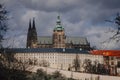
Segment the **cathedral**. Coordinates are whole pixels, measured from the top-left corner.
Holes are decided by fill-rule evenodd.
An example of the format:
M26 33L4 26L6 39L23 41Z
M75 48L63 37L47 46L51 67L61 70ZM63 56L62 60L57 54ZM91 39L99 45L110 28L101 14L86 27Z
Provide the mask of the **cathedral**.
M64 27L63 26L61 23L61 21L60 16L57 16L57 19L55 29L54 27L52 36L38 36L37 33L35 24L35 20L34 18L32 24L30 19L29 24L29 25L27 37L27 41L26 48L72 48L77 49L88 50L92 49L90 48L90 44L85 37L80 37L72 36L74 37L70 36L66 36Z

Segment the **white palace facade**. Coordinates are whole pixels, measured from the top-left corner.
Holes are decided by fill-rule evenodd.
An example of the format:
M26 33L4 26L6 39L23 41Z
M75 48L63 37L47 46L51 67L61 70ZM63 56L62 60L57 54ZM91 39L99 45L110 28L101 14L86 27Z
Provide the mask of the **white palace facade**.
M95 64L99 69L94 69L98 71L96 72L99 72L103 70L104 71L104 67L107 71L108 69L108 74L111 75L118 75L116 74L120 75L120 58L115 56L111 56L95 55L90 53L89 51L77 49L73 49L57 48L8 48L10 49L5 49L2 51L0 51L0 54L10 54L14 55L13 57L19 62L21 62L29 65L43 67L53 68L63 70L76 71L83 72L87 72L86 69L87 67L94 66L95 68ZM75 68L76 64L78 68L76 70ZM98 66L99 64L99 68ZM93 68L92 70L94 70ZM104 73L106 72L102 72Z
M103 58L103 56L101 55L93 55L91 54L87 51L85 51L77 49L70 49L54 48L30 48L32 49L26 48L17 48L15 49L8 49L7 53L8 52L9 53L13 53L15 58L20 61L31 65L35 65L45 67L55 68L65 70L69 70L69 69L74 71L74 60L78 59L77 60L79 61L80 67L79 71L84 71L83 67L85 66L84 63L86 60L90 60L93 65L96 60L97 62L102 64L104 63Z

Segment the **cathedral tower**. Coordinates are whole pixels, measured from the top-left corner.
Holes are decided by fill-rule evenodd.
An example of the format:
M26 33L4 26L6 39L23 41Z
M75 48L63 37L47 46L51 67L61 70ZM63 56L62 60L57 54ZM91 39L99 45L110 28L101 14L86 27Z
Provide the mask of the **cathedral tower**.
M64 29L61 23L60 16L58 16L57 19L56 26L53 31L53 47L56 48L65 48L65 34Z
M29 21L29 25L27 37L27 43L26 47L29 48L37 48L38 46L37 45L38 43L37 38L37 34L35 24L35 19L33 17L33 24L31 24L31 20Z
M29 22L29 26L27 36L27 41L26 48L29 48L31 45L31 19Z

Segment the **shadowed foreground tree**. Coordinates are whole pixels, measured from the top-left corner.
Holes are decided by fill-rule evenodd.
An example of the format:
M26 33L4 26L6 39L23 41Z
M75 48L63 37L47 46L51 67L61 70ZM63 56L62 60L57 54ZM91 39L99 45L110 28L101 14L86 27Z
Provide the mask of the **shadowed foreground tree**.
M95 60L93 65L92 68L92 73L98 73L98 65L99 61L97 60Z
M13 56L15 55L12 53L8 53L10 52L6 53L6 52L2 45L2 41L4 40L4 36L8 29L7 21L8 19L8 12L5 8L4 5L0 4L0 80L27 80L26 73L25 71L21 70L20 64L18 64L18 63Z
M3 37L7 30L8 29L7 25L8 15L7 17L8 12L1 3L0 6L0 49L2 46L2 40L4 40L4 37Z
M0 53L0 79L5 80L27 80L27 74L30 73L26 71L26 64L24 64L20 62L14 58L14 53L10 52L12 51L7 51L7 53L5 49L0 49L1 53L0 51L1 55ZM7 78L6 76L7 74Z
M56 72L53 72L52 76L52 80L66 80L66 77L62 75L59 71L54 71Z
M83 62L83 67L85 72L87 72L91 73L92 71L92 61L89 59L85 59Z
M46 72L42 69L38 69L36 73L32 75L31 80L47 80L47 76Z
M48 74L42 69L38 69L37 72L32 74L32 78L31 76L29 80L76 80L72 78L67 78L58 71L53 72L52 74Z

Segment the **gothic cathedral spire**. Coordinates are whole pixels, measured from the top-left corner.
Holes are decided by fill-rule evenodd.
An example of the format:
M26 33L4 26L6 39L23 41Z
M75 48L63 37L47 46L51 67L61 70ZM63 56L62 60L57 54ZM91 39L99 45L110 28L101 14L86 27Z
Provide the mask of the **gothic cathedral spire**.
M29 21L29 27L28 31L32 30L31 29L31 18Z
M35 24L35 18L33 18L33 29L35 29L36 31Z
M31 25L31 18L29 21L29 26L27 36L27 42L26 47L29 48L31 44L31 41L30 43L31 40L31 36L30 38L31 34L31 28L32 30Z
M35 19L33 17L33 23L31 25L31 20L29 21L29 25L27 37L27 43L26 47L29 48L37 48L37 34L35 26Z

